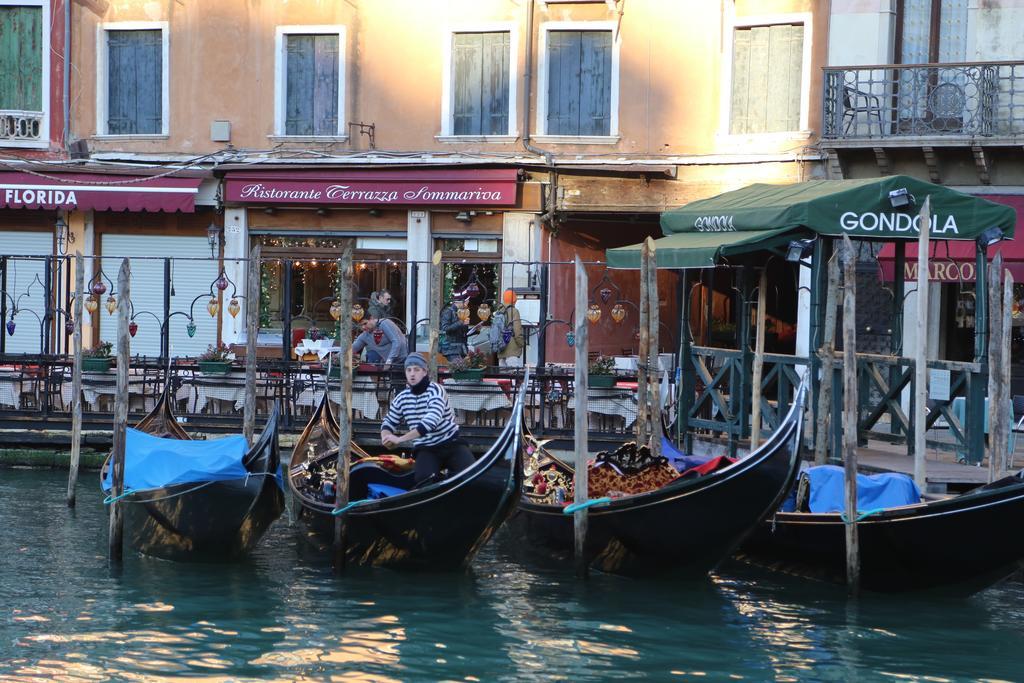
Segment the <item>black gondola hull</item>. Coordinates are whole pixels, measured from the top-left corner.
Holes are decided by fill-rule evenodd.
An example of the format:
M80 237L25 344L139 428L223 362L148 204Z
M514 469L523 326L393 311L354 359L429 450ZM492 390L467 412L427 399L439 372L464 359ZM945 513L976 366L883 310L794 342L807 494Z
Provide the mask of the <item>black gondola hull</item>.
M897 592L940 588L963 593L976 592L1016 572L1024 558L1024 539L1014 531L1024 526L1024 482L1018 477L1010 477L971 493L945 500L890 510L867 517L858 523L858 543L861 563L860 582L865 589L882 592ZM743 546L741 558L756 564L822 580L844 582L846 573L845 525L838 514L778 513L760 527Z
M645 575L668 572L683 576L703 576L734 551L745 537L774 509L795 478L799 465L799 433L802 415L796 410L764 446L746 459L725 469L696 479L679 480L653 492L620 498L605 506L589 508L585 551L591 566L605 572L628 575ZM513 522L517 538L524 538L531 553L539 549L563 558L572 557L574 541L573 516L563 514L560 506L542 505L523 500Z

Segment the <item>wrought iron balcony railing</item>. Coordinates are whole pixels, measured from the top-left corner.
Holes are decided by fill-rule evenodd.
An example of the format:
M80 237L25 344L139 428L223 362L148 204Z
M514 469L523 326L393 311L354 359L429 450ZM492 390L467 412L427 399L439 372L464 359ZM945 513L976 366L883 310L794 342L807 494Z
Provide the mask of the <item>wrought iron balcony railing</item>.
M41 140L42 120L45 113L41 112L14 110L0 110L0 142L37 142Z
M824 69L823 138L834 140L849 140L912 137L1004 137L1024 136L1024 62L989 62L910 65L882 65L847 67L831 67Z

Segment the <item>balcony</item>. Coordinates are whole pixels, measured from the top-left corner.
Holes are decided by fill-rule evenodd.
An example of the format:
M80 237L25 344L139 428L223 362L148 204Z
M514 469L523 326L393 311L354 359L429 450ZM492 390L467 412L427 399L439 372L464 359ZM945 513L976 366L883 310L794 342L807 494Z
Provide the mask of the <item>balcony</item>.
M963 143L964 139L982 139L982 144L1016 144L1024 133L1024 62L982 62L978 63L833 67L824 69L823 139L835 144L844 142L895 145L927 139L931 143Z
M34 143L45 142L42 137L44 112L13 110L0 110L0 145L13 143L16 147L23 143Z

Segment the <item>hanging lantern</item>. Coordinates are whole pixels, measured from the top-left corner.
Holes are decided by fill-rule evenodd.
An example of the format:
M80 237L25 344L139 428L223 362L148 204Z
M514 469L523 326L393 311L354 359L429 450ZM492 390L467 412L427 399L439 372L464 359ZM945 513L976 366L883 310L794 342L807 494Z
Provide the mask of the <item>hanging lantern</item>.
M107 312L112 315L115 311L117 307L117 301L115 297L111 294L107 299L105 305Z
M190 338L194 337L197 329L197 325L191 319L186 326L186 332Z
M626 315L626 309L621 304L617 303L611 308L610 313L613 320L616 324L621 323L625 319Z
M461 307L457 309L457 316L461 322L466 323L469 321L471 315L468 307Z
M336 321L340 319L342 312L342 307L340 301L334 300L331 305L329 311L332 318Z
M211 297L207 304L207 309L211 317L216 317L219 310L219 303L216 297Z
M566 333L566 341L569 347L574 347L575 343L575 333L572 331Z
M14 335L16 326L13 317L6 322L6 329L10 337Z
M73 334L75 329L75 325L74 320L68 318L65 323L65 330L68 335Z
M590 323L597 323L600 319L602 315L602 312L600 308L597 304L590 304L586 313L586 317Z
M477 314L481 321L486 322L490 318L492 311L491 306L486 303L481 303L477 310Z
M361 304L357 303L352 305L351 314L352 320L357 323L361 321L364 317L365 311ZM340 303L339 308L340 310Z
M229 282L224 273L222 272L214 282L214 286L220 291L226 290L229 285Z
M134 320L129 323L128 329L130 336L134 338L138 330L138 325Z
M91 295L85 298L84 305L87 311L91 314L96 312L98 308L98 300L95 295Z
M612 293L613 293L611 289L607 287L603 287L599 292L601 299L603 303L608 303L610 300Z
M91 288L91 292L98 297L99 296L105 293L107 289L105 284L100 280L98 280L92 284Z
M240 310L240 304L237 298L232 297L229 302L228 307L228 311L232 318L236 318Z

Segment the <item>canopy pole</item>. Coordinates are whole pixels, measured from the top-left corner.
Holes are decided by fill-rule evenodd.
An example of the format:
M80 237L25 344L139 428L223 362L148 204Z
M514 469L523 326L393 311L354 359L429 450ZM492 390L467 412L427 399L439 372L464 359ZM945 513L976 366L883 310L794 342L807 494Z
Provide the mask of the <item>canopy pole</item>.
M760 445L761 431L761 388L764 362L765 344L767 269L765 266L761 271L758 286L755 350L751 391L751 434L750 445L752 451Z
M108 538L108 558L112 565L120 565L123 555L123 522L122 503L119 499L124 492L125 447L129 392L130 338L129 330L130 300L130 277L131 271L129 259L124 258L119 271L117 289L118 293L117 308L118 316L116 394L114 408L111 465L112 491L113 501L110 506Z
M914 482L923 493L926 489L926 427L927 379L927 347L929 323L929 237L931 221L930 196L925 198L920 214L919 221L918 251L916 335L914 347L915 379L914 418Z
M843 235L844 253L843 340L843 450L845 494L847 581L850 595L855 595L859 592L860 566L857 519L857 484L858 400L856 346L856 257L849 236Z
M74 321L73 348L72 403L72 425L70 467L66 501L68 506L73 508L76 504L76 487L80 460L81 444L82 408L82 331L84 308L84 271L83 258L80 251L76 251L75 260L75 297L72 314Z
M588 559L585 552L588 521L588 511L585 504L588 500L588 475L587 466L589 450L588 439L588 320L585 314L588 304L588 281L586 271L577 254L575 258L575 362L575 375L574 379L575 393L574 437L575 441L574 503L578 506L573 514L574 526L574 563L576 576L583 579L588 576Z

